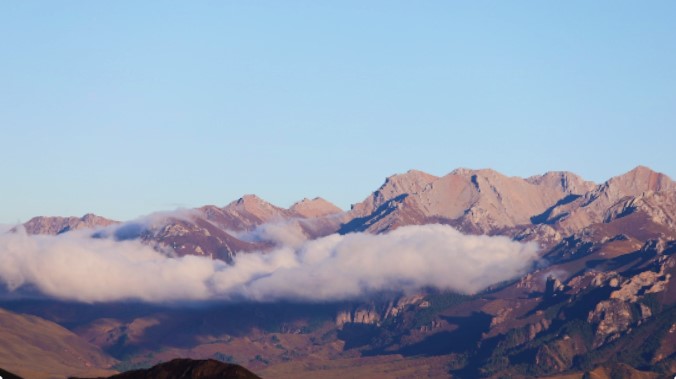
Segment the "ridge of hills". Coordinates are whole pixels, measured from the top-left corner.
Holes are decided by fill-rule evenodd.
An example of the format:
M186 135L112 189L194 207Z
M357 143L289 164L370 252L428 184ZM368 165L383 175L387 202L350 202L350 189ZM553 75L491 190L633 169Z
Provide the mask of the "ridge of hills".
M206 206L179 214L169 213L121 224L95 218L33 219L24 226L29 234L57 234L79 229L88 221L97 231L121 239L137 239L162 249L171 249L178 255L205 255L229 261L237 254L273 248L275 241L248 238L251 232L267 223L296 223L309 240L338 232L385 233L405 225L448 224L467 234L503 235L517 241L535 241L546 264L510 282L497 284L478 294L470 296L427 289L413 294L322 304L221 304L199 309L178 309L142 304L105 305L63 304L56 301L30 300L0 302L0 307L39 317L63 325L79 337L123 363L117 368L147 366L177 357L208 358L240 363L267 377L337 377L348 371L355 376L373 376L387 371L402 377L570 377L655 378L676 372L676 216L676 184L667 176L641 166L597 185L568 172L553 172L527 178L508 177L492 170L458 169L440 177L414 170L387 178L382 186L346 212L321 199L304 200L285 210L250 194L223 207ZM426 373L405 371L411 364L424 369ZM14 370L0 361L0 367Z
M381 233L406 225L437 223L452 225L464 233L515 235L529 228L535 228L540 233L565 236L610 217L606 213L621 200L629 201L640 198L644 207L661 199L676 188L676 184L668 177L643 166L639 166L630 171L597 185L569 172L552 172L527 178L508 177L489 169L457 169L441 177L414 170L388 177L383 185L362 201L353 205L349 211L344 211L322 198L304 199L285 209L269 203L255 195L246 195L222 207L209 205L183 212L178 216L171 212L153 217L153 223L131 221L124 223L89 214L82 217L36 217L23 224L28 234L60 234L71 230L104 228L122 225L121 230L116 237L120 239L139 238L147 242L174 249L180 255L190 254L211 256L229 261L237 251L264 250L272 246L270 241L243 241L239 235L266 223L290 221L297 222L308 238L312 239L334 233L364 232ZM666 217L670 210L663 211L653 217Z
M651 217L661 225L666 223L668 228L673 225L675 207L672 193L676 186L670 178L641 165L630 171L597 185L569 172L552 172L527 178L508 177L489 169L457 169L441 177L414 170L388 177L383 185L362 201L353 205L349 211L343 211L323 198L303 199L286 209L273 205L254 195L246 195L222 207L208 205L186 211L161 213L142 219L122 223L91 214L81 217L36 217L23 224L28 234L60 234L71 230L92 229L107 230L120 240L138 239L163 251L172 251L179 256L200 255L231 262L237 252L266 251L275 246L275 242L250 233L266 223L296 223L308 240L336 233L344 234L354 232L384 233L402 226L437 223L450 225L466 234L505 235L520 241L537 240L541 245L549 247L587 227L627 215L639 208L650 213Z

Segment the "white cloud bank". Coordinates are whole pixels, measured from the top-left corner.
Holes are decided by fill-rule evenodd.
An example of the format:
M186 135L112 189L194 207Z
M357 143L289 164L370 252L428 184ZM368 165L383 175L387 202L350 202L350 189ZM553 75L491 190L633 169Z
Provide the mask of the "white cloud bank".
M424 287L454 290L463 293L475 293L492 284L513 278L526 272L537 258L536 245L513 242L505 237L465 236L447 225L405 226L385 235L355 234L333 235L315 240L300 242L294 237L291 244L266 253L244 253L237 255L232 265L198 256L168 257L136 241L116 241L112 239L94 239L81 232L72 232L57 236L29 236L22 232L0 235L0 280L10 292L25 287L35 288L44 294L55 298L88 302L135 300L151 302L166 302L188 300L274 301L278 300L327 301L350 299L380 291L411 291Z

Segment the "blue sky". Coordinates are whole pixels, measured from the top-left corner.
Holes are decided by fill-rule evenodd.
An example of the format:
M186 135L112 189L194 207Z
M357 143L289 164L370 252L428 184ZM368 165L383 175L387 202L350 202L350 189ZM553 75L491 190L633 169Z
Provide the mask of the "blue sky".
M197 2L144 1L16 1L0 3L0 223L24 221L35 215L81 215L89 211L116 219L127 219L153 211L210 204L223 205L246 193L254 193L282 207L304 197L322 196L344 208L363 199L389 175L414 168L442 176L456 167L493 168L508 175L528 176L553 170L569 170L598 182L642 164L676 177L676 2L583 1L549 2L536 1L430 2L205 1Z

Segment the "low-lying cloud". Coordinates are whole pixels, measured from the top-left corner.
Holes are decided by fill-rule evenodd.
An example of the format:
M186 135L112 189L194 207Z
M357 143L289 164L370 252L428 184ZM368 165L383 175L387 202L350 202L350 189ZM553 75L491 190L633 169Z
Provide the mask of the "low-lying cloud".
M239 239L251 242L267 242L272 243L276 246L297 248L307 241L308 238L300 224L301 220L292 220L281 220L277 222L272 222L263 224L250 231L243 232L229 231L230 234L234 235Z
M4 233L8 231L14 227L15 225L4 224L0 224L0 234Z
M0 281L11 291L33 288L50 297L87 302L134 300L158 302L213 300L238 301L334 301L356 298L383 291L410 292L427 286L469 294L478 292L493 284L516 277L530 269L537 258L536 245L515 242L505 237L471 236L463 235L447 225L404 226L385 235L358 234L334 235L310 241L301 241L296 234L287 239L288 244L267 252L237 254L233 264L198 256L169 257L135 240L117 241L112 238L92 238L86 232L71 232L56 236L30 236L22 231L0 235ZM284 241L283 228L269 227L264 232L278 237L278 241Z

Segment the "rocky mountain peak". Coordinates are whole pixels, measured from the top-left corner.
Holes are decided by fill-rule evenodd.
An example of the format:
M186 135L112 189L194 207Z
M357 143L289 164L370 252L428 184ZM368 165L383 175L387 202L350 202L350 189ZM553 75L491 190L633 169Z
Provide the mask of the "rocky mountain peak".
M626 195L638 195L643 192L650 191L655 191L672 190L676 188L675 184L667 175L654 171L647 167L643 166L639 166L626 173L612 178L605 183L603 187L613 194L618 193Z
M352 206L352 213L360 216L364 216L369 214L388 201L405 194L419 193L428 185L439 178L435 176L418 170L410 170L403 174L397 174L387 177L383 185L368 198L363 201Z
M313 218L327 216L333 214L337 214L342 212L342 210L328 201L320 197L316 197L312 199L305 198L293 204L289 209L291 211L298 214L303 217L309 218Z
M418 170L410 170L403 174L397 174L387 177L384 184L377 191L385 196L389 195L386 199L388 200L399 195L406 193L417 193L423 190L428 184L433 182L438 179L438 177Z
M237 200L232 202L224 207L224 210L230 210L242 212L242 211L261 216L280 213L284 210L262 199L256 195L251 194L247 194Z
M248 229L274 219L294 216L287 210L276 206L266 201L255 195L248 194L243 196L239 199L230 203L221 209L222 213L219 217L225 220L229 220L230 227L237 230Z
M269 205L269 203L254 194L245 194L234 202L237 205L246 207L249 206L254 206Z
M639 166L624 174L612 178L600 185L585 195L583 206L585 207L593 203L598 203L600 207L606 208L623 198L629 196L638 196L646 192L654 192L676 190L676 184L667 176L661 173L656 172L644 166Z

